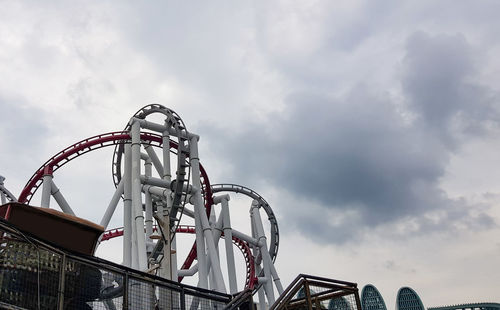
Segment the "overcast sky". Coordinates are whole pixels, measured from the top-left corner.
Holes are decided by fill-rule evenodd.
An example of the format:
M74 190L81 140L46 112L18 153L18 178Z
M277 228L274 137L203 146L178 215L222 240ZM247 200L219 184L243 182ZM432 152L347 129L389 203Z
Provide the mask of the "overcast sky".
M2 116L0 174L6 177L6 186L17 196L33 172L52 155L75 142L100 133L121 130L133 113L146 104L159 103L173 109L183 118L189 130L200 135L200 157L213 183L233 182L253 188L267 199L279 219L281 241L277 262L278 271L286 286L298 273L308 273L377 286L390 309L394 308L396 292L402 286L409 286L418 291L426 307L469 302L500 301L500 51L500 1L229 1L185 2L67 1L0 1L0 110ZM111 165L112 149L93 153L78 164L68 165L54 180L70 201L75 201L77 215L98 221L112 194Z

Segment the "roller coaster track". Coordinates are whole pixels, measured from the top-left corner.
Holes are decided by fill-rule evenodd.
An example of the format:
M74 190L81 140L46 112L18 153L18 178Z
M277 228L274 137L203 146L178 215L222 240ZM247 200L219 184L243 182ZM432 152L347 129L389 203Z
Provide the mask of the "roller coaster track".
M263 197L256 192L251 189L244 186L233 184L215 184L211 186L213 194L218 193L225 192L229 192L240 193L258 201L260 207L264 209L267 215L271 225L271 235L269 249L269 253L274 263L277 255L279 244L279 231L277 221L275 216L270 206Z
M257 279L255 275L255 263L248 243L238 238L233 236L232 239L233 244L239 248L243 255L245 260L246 266L246 277L245 288L253 290L257 282ZM106 241L123 235L123 228L114 228L116 229L107 230L102 234L101 241ZM195 234L195 227L187 225L179 225L176 230L177 233L184 233ZM223 232L221 236L222 237L224 236ZM153 229L156 231L156 228Z
M129 143L131 139L129 132L120 132L115 132L107 133L91 137L78 142L66 148L55 155L45 162L30 178L19 196L18 201L21 203L29 204L32 198L42 183L43 176L47 174L52 174L57 170L69 162L78 157L89 152L108 146ZM141 143L151 145L160 146L162 143L162 137L158 135L146 132L141 132Z
M19 195L18 202L29 204L37 190L42 185L44 175L51 175L60 168L72 160L89 152L108 146L115 146L112 165L113 181L116 187L122 177L121 162L125 144L131 143L130 127L128 124L123 131L113 132L97 135L78 142L66 148L50 158L32 175ZM190 171L191 167L188 161L189 155L189 135L182 120L175 112L160 105L149 105L135 113L133 117L145 120L146 116L156 113L160 113L166 116L170 126L174 128L175 132L173 136L177 141L168 139L170 152L177 154L177 172L173 190L173 201L172 210L176 212L170 212L171 221L176 221L178 225L171 225L173 233L178 232L190 232L195 229L179 226L182 211L186 202L187 195L183 194L183 184L189 184ZM260 207L265 210L271 225L271 233L269 251L272 261L276 259L279 243L279 233L276 218L271 208L264 198L249 188L233 184L217 184L212 187L204 167L199 163L203 199L207 216L210 216L214 193L227 192L240 193L258 201ZM257 282L254 260L247 242L233 237L233 243L240 248L247 264L247 270L246 287L253 289ZM140 132L141 144L161 147L166 137L150 132ZM181 269L189 269L197 256L196 247L195 241ZM121 233L115 230L106 232L103 238L112 238L114 234ZM5 193L6 189L1 186L0 190ZM5 196L15 199L10 193ZM180 282L183 277L179 277Z

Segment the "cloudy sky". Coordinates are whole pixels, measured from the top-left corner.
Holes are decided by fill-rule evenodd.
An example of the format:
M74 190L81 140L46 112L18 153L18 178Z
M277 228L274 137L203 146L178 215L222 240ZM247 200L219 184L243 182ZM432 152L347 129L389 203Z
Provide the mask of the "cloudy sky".
M426 307L465 302L500 301L500 51L500 1L219 1L201 2L51 1L0 1L0 91L1 131L0 174L6 176L6 185L16 196L34 171L52 155L67 146L89 136L122 129L131 115L145 104L159 103L176 110L191 131L200 134L200 157L213 183L232 182L252 187L267 199L278 216L282 241L276 265L285 285L301 272L378 286L390 310L394 307L396 293L400 286L412 286L420 295ZM54 179L69 200L75 202L78 215L98 221L112 194L111 150L102 150L62 169Z

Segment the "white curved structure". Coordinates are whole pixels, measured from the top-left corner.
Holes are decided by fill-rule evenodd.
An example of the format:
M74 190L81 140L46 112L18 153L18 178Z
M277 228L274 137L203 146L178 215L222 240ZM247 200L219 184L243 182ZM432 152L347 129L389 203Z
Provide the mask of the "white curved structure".
M279 236L276 219L268 203L253 190L238 185L222 184L211 187L206 172L201 164L198 150L199 136L188 131L181 118L174 111L157 104L144 107L132 116L124 131L99 135L78 142L55 155L37 170L23 190L19 198L20 203L29 203L38 188L42 187L41 206L49 208L52 196L64 213L76 214L54 182L54 172L68 162L88 152L107 146L115 146L113 161L113 178L116 188L99 224L107 228L121 200L123 201L123 228L109 230L103 235L102 241L123 235L123 264L134 269L155 273L161 277L176 281L188 276L197 276L198 287L235 294L238 290L233 251L233 243L242 250L247 264L246 287L259 290L260 305L273 304L276 298L275 291L281 295L283 289L274 264L278 250ZM241 193L253 199L250 208L251 233L240 231L231 226L230 197L231 192ZM195 233L196 241L190 253L180 268L176 251L176 232ZM222 236L225 240L227 265L221 266L218 245ZM261 209L265 212L271 224L271 236L266 236L260 213ZM194 226L186 226L181 223L183 217L194 218ZM229 283L225 283L223 269L227 270ZM214 205L220 205L220 214L215 214ZM160 234L160 239L155 239L155 228Z

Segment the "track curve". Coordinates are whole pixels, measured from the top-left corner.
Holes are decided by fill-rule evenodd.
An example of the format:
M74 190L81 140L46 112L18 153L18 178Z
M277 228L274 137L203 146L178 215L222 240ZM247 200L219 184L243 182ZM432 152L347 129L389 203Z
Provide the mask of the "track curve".
M119 132L115 132L107 133L91 137L80 141L66 148L55 155L45 162L32 176L27 182L18 199L19 202L29 204L33 196L42 183L43 174L51 174L72 160L88 152L109 146L120 144L130 143L131 138L129 133L121 131ZM140 132L141 143L146 144L160 146L162 143L162 137L158 135L146 132Z
M188 138L189 134L184 123L178 114L174 111L160 104L150 104L139 109L132 117L137 119L146 120L147 116L157 113L162 114L167 118L166 122L169 126L173 127L175 132L174 136L178 139L176 143L170 139L170 147L177 149L177 170L173 192L172 208L170 214L170 219L173 224L176 220L180 221L180 216L182 216L182 210L186 202L186 196L182 194L182 189L185 184L189 184L190 170L190 165L186 163L186 159L189 153L189 144L190 142ZM112 173L113 181L116 188L122 177L121 168L121 163L124 152L124 145L115 145L112 163ZM124 131L130 131L131 127L131 121L125 127ZM180 214L179 218L176 214Z
M255 262L250 249L248 243L238 238L233 236L232 238L233 244L237 246L243 254L245 260L246 266L246 277L245 288L253 290L257 283L257 279L255 273ZM101 241L106 241L118 237L123 236L123 228L114 228L116 229L107 230L102 234ZM195 227L186 225L179 225L176 230L177 233L186 233L195 234ZM224 236L223 232L221 236Z
M247 187L235 184L213 184L211 187L213 194L218 193L225 192L229 192L240 193L258 201L259 204L265 211L271 224L271 235L269 247L269 253L274 263L277 256L278 249L279 245L279 231L278 227L277 220L270 206L264 198L256 192L251 189Z

